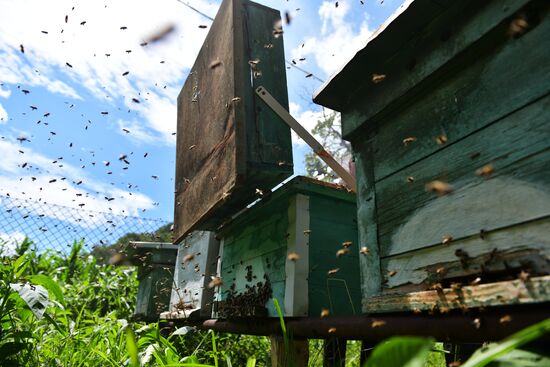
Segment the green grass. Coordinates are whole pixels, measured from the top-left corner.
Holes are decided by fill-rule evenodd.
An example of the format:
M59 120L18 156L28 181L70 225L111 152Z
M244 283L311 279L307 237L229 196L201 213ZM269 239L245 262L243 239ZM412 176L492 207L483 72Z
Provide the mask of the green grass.
M32 244L26 240L19 247L17 257L2 257L0 265L0 366L174 366L257 367L270 366L270 343L269 338L201 331L192 331L173 334L165 332L166 325L157 323L143 324L130 321L136 300L137 284L135 268L99 264L94 256L84 253L82 243L75 243L68 254L49 252L38 254L32 251ZM430 339L405 337L395 337L376 346L366 366L380 366L437 367L444 366L443 352L433 351L442 349ZM465 365L469 367L493 366L505 360L506 366L521 366L527 359L531 366L541 366L549 361L542 356L516 349L526 343L542 336L550 330L550 319L511 336L503 342L493 344L475 354ZM359 367L360 341L348 341L346 367ZM322 340L310 340L310 367L322 366ZM292 358L289 353L292 337L286 329L282 311L276 302L287 351L288 365L292 365ZM45 289L48 293L47 302L40 298Z

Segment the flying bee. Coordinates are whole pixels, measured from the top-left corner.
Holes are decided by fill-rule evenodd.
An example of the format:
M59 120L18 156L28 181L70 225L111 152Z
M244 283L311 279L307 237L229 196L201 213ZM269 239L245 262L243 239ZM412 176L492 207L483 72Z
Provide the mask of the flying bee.
M349 249L345 248L344 248L342 249L341 249L336 252L336 256L339 257L343 256L349 253Z
M321 317L325 317L329 316L329 309L325 308L322 308L320 315Z
M452 192L453 191L453 187L449 184L445 182L437 180L435 180L430 182L425 185L425 190L428 192L432 192L438 195L439 196L443 196Z
M350 241L346 241L342 243L342 246L345 248L349 248L352 244L352 242Z
M369 250L368 247L364 246L362 248L361 246L360 253L363 255L367 255L369 254Z
M490 163L476 170L475 174L482 177L486 177L486 178L490 176L494 173L494 166Z
M385 80L386 76L385 74L378 74L374 73L373 75L372 73L372 82L375 84L377 84Z
M412 143L416 141L417 140L416 137L407 137L402 140L404 146L407 146Z
M329 275L333 275L337 273L339 270L339 268L336 268L328 270L327 274Z
M296 261L300 259L299 253L298 255L296 252L292 252L287 255L287 259L290 261Z
M376 328L381 327L385 325L386 325L386 321L382 320L373 320L371 324L371 328Z
M452 242L453 238L453 237L449 235L444 235L446 236L443 236L442 240L442 244L444 245L448 245Z

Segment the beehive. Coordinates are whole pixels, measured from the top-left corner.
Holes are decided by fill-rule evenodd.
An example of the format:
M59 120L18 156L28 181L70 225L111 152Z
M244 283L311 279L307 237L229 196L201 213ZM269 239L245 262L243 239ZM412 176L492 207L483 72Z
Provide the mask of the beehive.
M221 265L220 272L223 283L219 290L217 311L219 317L267 316L276 317L277 313L272 299L277 299L286 316L319 316L323 308L329 309L332 314L352 314L360 312L360 294L355 195L338 186L302 177L296 177L271 194L237 216L222 228L218 235L221 240ZM349 245L349 253L337 258L336 253L343 248L343 243ZM328 272L335 269L340 269L331 276Z
M130 243L126 250L127 257L131 264L138 267L138 272L137 276L139 284L137 295L136 308L133 316L135 319L147 321L156 321L161 313L168 309L169 305L173 281L174 266L178 248L170 243L140 242L136 241Z
M203 231L195 231L186 237L178 246L178 251L174 274L174 283L170 300L170 312L165 315L166 318L211 318L214 289L208 287L211 277L216 275L218 261L219 243L216 239L213 232Z
M370 312L460 308L549 301L550 211L550 96L550 32L549 3L544 1L471 1L439 2L418 0L407 2L314 98L316 102L342 112L342 135L352 143L357 167L358 193L358 224L361 243L369 248L371 254L361 258L363 310Z
M254 88L262 85L268 89L282 105L288 108L284 54L279 11L245 0L224 0L185 83L178 97L178 120L174 235L176 244L194 229L215 230L226 218L240 210L254 200L256 189L265 190L271 189L293 173L290 130L281 119L254 94Z

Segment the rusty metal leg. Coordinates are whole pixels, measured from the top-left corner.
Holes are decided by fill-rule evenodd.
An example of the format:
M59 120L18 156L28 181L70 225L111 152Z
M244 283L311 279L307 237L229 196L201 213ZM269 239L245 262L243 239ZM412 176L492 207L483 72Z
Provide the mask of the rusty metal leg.
M307 339L290 339L288 342L288 350L285 349L284 337L277 335L270 337L271 343L271 362L272 367L307 367L309 358L309 345Z
M330 338L325 340L324 344L323 367L345 367L346 347L346 340L342 338Z

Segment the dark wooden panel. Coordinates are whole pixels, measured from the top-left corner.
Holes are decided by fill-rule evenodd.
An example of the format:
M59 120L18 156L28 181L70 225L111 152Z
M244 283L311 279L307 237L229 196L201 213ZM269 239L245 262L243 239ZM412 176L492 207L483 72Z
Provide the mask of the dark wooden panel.
M243 208L255 199L256 189L266 190L271 188L292 174L292 156L290 132L287 126L269 111L261 109L260 101L253 93L253 88L260 83L270 90L283 105L288 106L282 37L275 38L272 32L274 22L281 18L277 11L245 0L224 0L181 92L178 98L178 129L176 171L175 216L175 238L177 242L194 229L215 229L227 218Z
M482 228L497 228L539 217L550 213L550 204L547 193L550 186L550 124L548 112L550 107L550 95L534 102L527 107L454 144L447 146L439 152L377 183L377 202L380 248L382 257L441 243L443 236L463 237L478 233ZM455 191L443 198L425 191L425 184L435 180L444 180L454 186ZM486 164L492 164L495 172L488 178L477 176L475 171ZM414 183L406 181L409 176L414 177ZM480 155L472 160L472 154Z
M453 61L451 66L425 89L423 93L408 105L394 110L393 114L380 122L379 132L374 140L375 180L377 181L429 155L434 154L445 146L436 144L436 138L441 135L446 135L449 144L506 115L547 93L550 89L550 53L546 47L533 47L533 45L550 44L550 24L548 20L518 39L505 38L505 43L498 47L499 40L494 37L486 41L494 41L493 45L484 45L483 49L476 48ZM417 140L409 144L404 144L403 139L413 137ZM505 29L499 30L500 37L506 37Z

